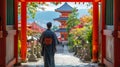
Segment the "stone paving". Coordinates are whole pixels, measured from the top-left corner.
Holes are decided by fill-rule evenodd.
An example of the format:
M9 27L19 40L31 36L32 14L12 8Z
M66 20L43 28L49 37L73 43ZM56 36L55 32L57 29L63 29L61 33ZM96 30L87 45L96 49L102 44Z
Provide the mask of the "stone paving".
M66 46L62 47L64 46L58 45L57 47L57 51L55 55L55 66L58 67L98 67L97 64L89 63L84 63L78 58L74 56L73 57L73 53L69 53L68 51L68 47ZM40 58L39 61L35 62L32 62L22 63L22 66L16 66L19 67L44 67L43 63L44 65L43 58Z

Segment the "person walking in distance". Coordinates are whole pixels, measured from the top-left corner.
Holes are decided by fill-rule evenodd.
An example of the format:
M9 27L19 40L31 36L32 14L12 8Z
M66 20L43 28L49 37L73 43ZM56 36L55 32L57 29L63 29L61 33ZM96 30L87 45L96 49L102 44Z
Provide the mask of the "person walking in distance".
M56 50L56 46L58 43L57 37L56 37L55 33L51 31L52 24L53 23L49 22L47 24L47 30L43 32L40 38L41 47L42 47L41 55L43 56L44 60L44 67L55 67L54 55L55 55Z

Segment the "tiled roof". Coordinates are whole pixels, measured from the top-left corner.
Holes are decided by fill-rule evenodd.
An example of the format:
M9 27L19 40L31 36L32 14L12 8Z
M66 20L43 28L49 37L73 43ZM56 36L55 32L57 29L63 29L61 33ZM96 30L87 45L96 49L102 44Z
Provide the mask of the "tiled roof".
M56 18L53 20L61 21L61 20L65 21L68 20L68 17L58 17L60 18Z
M67 32L67 29L65 28L61 28L55 31L56 32Z
M60 7L55 10L58 11L72 11L73 8L69 5L66 3L65 3Z

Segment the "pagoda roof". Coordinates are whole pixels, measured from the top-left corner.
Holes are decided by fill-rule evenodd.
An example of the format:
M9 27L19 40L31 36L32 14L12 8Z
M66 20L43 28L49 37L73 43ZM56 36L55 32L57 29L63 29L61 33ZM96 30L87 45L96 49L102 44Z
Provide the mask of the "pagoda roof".
M65 28L61 28L55 31L56 32L67 32L67 29Z
M56 9L55 10L55 11L62 12L72 12L73 8L68 4L65 2L62 6Z
M68 20L68 17L60 17L58 18L53 19L59 21L64 21Z

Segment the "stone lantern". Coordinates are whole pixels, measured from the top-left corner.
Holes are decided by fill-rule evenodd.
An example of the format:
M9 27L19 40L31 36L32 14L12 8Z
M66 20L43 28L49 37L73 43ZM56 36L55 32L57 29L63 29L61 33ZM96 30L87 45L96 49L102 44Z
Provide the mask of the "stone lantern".
M41 49L39 41L37 39L37 46L36 44L37 53L36 54L37 58L41 58L41 52L40 54Z
M31 50L30 55L28 59L28 61L37 61L37 58L35 54L34 53L34 40L33 35L30 41L31 41Z

